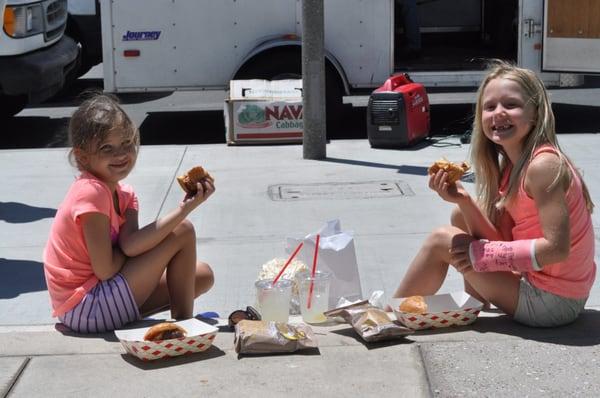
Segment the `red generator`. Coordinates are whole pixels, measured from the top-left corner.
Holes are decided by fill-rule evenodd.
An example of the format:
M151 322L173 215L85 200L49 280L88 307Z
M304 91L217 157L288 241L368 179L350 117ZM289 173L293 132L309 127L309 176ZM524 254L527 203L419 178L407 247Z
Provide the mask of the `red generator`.
M375 90L370 96L367 109L367 132L370 145L375 148L392 147L401 147L413 145L430 134L430 108L427 94L423 85L412 81L407 73L392 75L383 85Z

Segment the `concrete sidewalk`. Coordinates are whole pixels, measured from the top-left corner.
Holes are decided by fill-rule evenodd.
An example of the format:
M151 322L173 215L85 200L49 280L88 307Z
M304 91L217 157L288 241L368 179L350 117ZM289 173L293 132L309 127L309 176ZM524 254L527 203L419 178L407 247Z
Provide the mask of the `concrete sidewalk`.
M0 204L0 391L11 396L137 396L192 395L305 396L314 392L331 396L517 396L600 396L599 330L600 282L595 283L585 314L572 325L553 329L533 329L520 326L498 313L484 313L473 326L430 332L418 332L397 343L364 345L346 325L316 327L320 350L306 354L238 358L233 349L233 334L223 327L209 352L146 365L128 356L113 334L87 337L69 335L56 330L50 311L41 260L43 248L54 213L76 173L68 163L66 149L0 150L0 174L2 181ZM335 141L328 144L326 161L302 160L302 146L229 147L220 145L142 147L138 163L127 182L134 186L140 199L141 225L149 222L177 205L182 195L173 178L196 163L205 166L216 179L217 193L189 217L197 228L199 257L212 265L217 279L213 290L195 302L196 312L215 311L225 318L231 311L254 303L253 283L262 263L284 254L285 237L301 237L320 228L325 221L338 218L345 230L353 230L364 297L376 289L391 294L423 239L434 226L447 223L451 206L443 202L426 186L426 170L431 161L443 156L451 160L465 160L469 149L455 137L442 137L419 146L402 150L375 150L365 140ZM593 198L600 198L599 135L559 135L561 146L583 172ZM279 185L294 184L305 197L284 200L273 195ZM451 271L440 292L462 291L461 276ZM360 184L362 188L348 197L330 189L333 184ZM409 188L393 195L381 194L381 182ZM600 223L597 212L592 216L597 235Z
M313 327L318 339L320 349L303 354L260 356L238 356L233 350L233 334L224 326L209 350L203 353L152 362L142 362L126 354L112 334L87 337L64 335L47 327L31 327L18 333L1 329L0 391L10 390L10 397L65 396L230 396L241 395L251 397L278 396L309 396L317 394L329 397L366 396L447 397L470 396L533 397L598 396L600 371L598 363L600 338L596 332L600 326L600 311L589 309L571 326L553 329L534 329L516 325L505 316L486 312L471 326L445 330L417 332L398 342L364 344L347 325Z

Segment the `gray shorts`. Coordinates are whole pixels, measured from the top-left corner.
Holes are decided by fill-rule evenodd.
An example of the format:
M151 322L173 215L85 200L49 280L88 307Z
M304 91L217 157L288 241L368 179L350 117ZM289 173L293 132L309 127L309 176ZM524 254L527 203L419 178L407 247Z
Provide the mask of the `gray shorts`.
M527 280L521 279L520 283L519 298L518 304L514 316L514 320L525 325L536 327L551 327L564 325L573 322L583 310L587 299L575 299L567 298L550 293L532 286Z

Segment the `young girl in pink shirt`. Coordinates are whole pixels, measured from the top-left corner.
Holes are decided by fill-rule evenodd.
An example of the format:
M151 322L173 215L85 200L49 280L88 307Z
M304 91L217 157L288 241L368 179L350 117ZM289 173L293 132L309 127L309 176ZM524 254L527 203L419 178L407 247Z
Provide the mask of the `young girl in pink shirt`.
M429 177L429 185L443 200L457 204L451 218L451 226L440 227L431 233L414 259L393 297L435 294L441 286L451 265L463 275L466 291L486 304L492 303L519 322L532 326L556 326L572 322L583 309L595 278L596 266L594 260L594 233L591 217L593 204L581 176L560 148L556 138L554 117L544 85L532 71L497 61L481 84L478 92L472 138L471 154L475 177L476 202L460 183L448 183L448 174L441 170Z
M69 136L72 147L70 157L81 173L69 190L55 217L44 253L44 270L53 309L53 315L76 332L93 333L114 330L147 314L170 308L172 319L192 318L194 299L211 288L214 280L211 267L196 260L196 237L193 225L185 218L196 208L210 197L215 189L211 181L205 180L198 184L198 193L194 196L187 195L177 208L143 228L138 226L138 200L131 187L120 182L129 175L135 164L139 148L139 131L114 98L104 95L96 95L82 103L72 116L69 126Z

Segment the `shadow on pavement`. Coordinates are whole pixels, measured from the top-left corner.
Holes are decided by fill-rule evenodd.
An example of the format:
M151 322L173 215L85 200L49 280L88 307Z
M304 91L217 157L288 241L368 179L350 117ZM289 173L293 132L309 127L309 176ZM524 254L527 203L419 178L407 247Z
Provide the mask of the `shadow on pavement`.
M398 173L403 174L415 175L420 176L427 176L428 174L428 167L427 167L403 165L398 168Z
M317 346L313 348L305 348L297 351L289 352L284 352L262 353L241 353L237 354L237 359L239 360L255 358L271 357L278 356L319 356L322 354Z
M3 128L2 149L10 149L64 147L68 145L67 131L69 118L55 118L36 116L18 116L10 118L3 122Z
M431 133L435 135L461 135L471 130L473 120L474 104L437 104L431 106ZM554 103L552 106L556 121L556 130L558 134L588 133L600 133L600 128L598 125L596 116L600 109L600 107L594 106L578 105L559 103Z
M57 210L53 208L47 208L31 206L17 202L0 202L0 219L9 223L26 223L48 218L53 218L55 215Z
M7 299L16 297L23 293L42 291L47 290L42 263L34 261L0 258L0 299Z
M529 340L571 346L592 346L600 344L600 334L596 331L600 329L600 311L591 309L586 309L578 318L575 322L564 326L548 328L540 328L524 326L511 320L509 316L489 317L481 317L472 325L472 330L482 333L496 333L514 336Z
M352 165L386 169L397 169L397 173L402 174L420 176L427 176L429 167L405 165L397 165L364 161L348 159L336 158L328 157L322 161L328 162ZM474 173L467 172L460 180L464 183L474 183Z
M141 144L146 145L186 144L225 143L225 129L223 116L223 112L219 111L180 111L176 112L150 112L139 127L141 138Z
M174 111L156 112L149 112L139 127L143 145L156 145L226 143L223 111ZM3 130L10 132L5 134L1 145L1 149L63 147L68 145L67 135L68 117L54 118L43 116L16 116L3 121ZM438 146L458 144L445 142L447 136L461 136L470 131L473 117L473 104L440 104L431 106L431 135L428 139L409 147L383 150L416 151L429 145ZM553 104L558 134L585 133L599 133L600 129L595 116L600 108L593 106L562 104ZM347 116L340 125L327 133L328 140L345 139L367 139L366 106L348 109ZM81 101L80 92L88 90L98 90L102 86L91 80L44 104L28 107L55 108L78 105ZM118 95L123 104L141 104L139 109L143 110L143 103L161 98L171 93L135 93Z
M100 338L108 342L119 342L118 338L115 335L113 331L102 333L91 333L87 334L81 333L77 333L72 330L67 326L62 323L58 322L54 326L56 331L60 333L64 336L80 338L85 338L98 339Z
M555 114L556 124L556 130L558 134L596 133L600 133L600 127L597 120L597 115L600 110L600 107L564 104L553 104L553 109Z
M226 143L226 134L223 111L170 111L166 112L149 112L140 126L141 142L146 145L182 144L193 144ZM327 132L327 139L343 139L366 138L366 113L365 108L356 108L348 111L348 117L339 127Z
M154 370L183 365L191 363L198 362L220 357L227 354L223 351L213 345L205 351L186 355L185 354L177 357L167 357L152 361L143 361L129 354L122 354L121 356L124 361L142 370Z
M101 338L108 342L119 342L113 331L102 333L78 333L72 330L67 326L62 323L59 322L55 323L55 330L65 336L81 338ZM147 327L148 328L152 326L165 321L165 319L159 319L146 318L124 325L121 329L123 330L141 328ZM209 324L214 325L219 322L216 319L204 318L196 316L196 319ZM231 330L220 327L219 325L219 332L231 332Z
M418 342L418 336L442 336L457 333L473 332L484 334L489 333L517 337L526 340L568 346L576 346L583 347L600 345L600 334L596 332L600 327L600 311L592 309L585 309L573 323L558 327L531 327L520 324L512 320L512 318L499 312L499 316L479 317L475 323L465 326L455 326L444 328L420 330L411 335L406 336L405 342L410 343ZM332 332L346 336L354 337L359 341L358 337L352 335L352 329L346 329ZM413 341L412 336L417 338Z
M399 165L380 163L363 161L359 160L347 159L328 157L322 161L327 162L345 164L360 166L387 169L399 169L403 167Z
M30 108L35 108L40 107L47 108L76 107L84 100L82 98L90 92L103 92L103 79L77 79L59 92L55 96L40 104L36 104L28 106Z
M369 350L377 349L402 344L411 344L415 342L411 340L405 338L410 336L410 334L393 339L375 342L367 342L361 338L356 330L352 326L344 329L333 330L329 333L337 334L342 336L354 338L358 342L362 344Z
M435 104L430 106L431 125L430 130L432 135L461 135L471 130L473 120L474 104Z
M77 107L84 99L88 97L93 93L103 93L103 79L78 79L63 89L52 98L42 103L29 105L28 108L32 109L39 108L50 108ZM138 104L156 100L169 96L174 92L167 91L165 92L121 93L113 94L118 98L121 104Z

